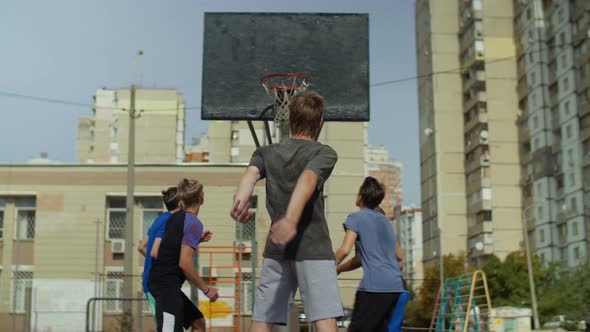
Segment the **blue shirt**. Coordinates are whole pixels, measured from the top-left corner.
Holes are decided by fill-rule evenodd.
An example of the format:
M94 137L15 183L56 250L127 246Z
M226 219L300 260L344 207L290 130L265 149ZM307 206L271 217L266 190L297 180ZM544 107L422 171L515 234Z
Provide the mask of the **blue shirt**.
M396 256L396 248L397 236L394 231L391 223L385 216L378 212L371 209L361 209L360 211L350 214L344 224L345 229L353 231L357 234L356 246L361 258L364 275L358 290L368 292L392 293L404 291L401 271Z
M155 220L148 231L148 240L146 249L146 253L144 263L144 268L143 272L142 281L144 293L148 293L149 291L148 285L149 275L152 265L152 261L151 252L154 242L156 238L161 238L164 232L166 225L166 223L171 214L170 212L166 212L159 215Z

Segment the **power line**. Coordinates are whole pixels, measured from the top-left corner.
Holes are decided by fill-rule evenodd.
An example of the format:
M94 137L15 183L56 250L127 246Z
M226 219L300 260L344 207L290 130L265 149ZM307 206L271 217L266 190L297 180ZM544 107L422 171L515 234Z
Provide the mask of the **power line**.
M93 109L97 106L80 102L54 98L17 93L13 92L0 90L0 96L42 102L65 105L65 106L82 107ZM459 73L471 67L468 66L458 67L458 68L436 71L420 75L411 76L370 84L370 87L376 87L410 81L442 74ZM547 50L563 48L567 46L574 46L574 43L563 43L561 44L537 49L522 53L524 54L535 53L539 53ZM515 54L510 56L485 61L484 64L490 64L517 58ZM164 109L144 109L144 111L174 111L174 108L166 108ZM184 110L196 110L201 109L201 106L185 106ZM96 107L102 109L123 110L126 108L118 107L110 107ZM530 44L542 43L545 41L535 41Z

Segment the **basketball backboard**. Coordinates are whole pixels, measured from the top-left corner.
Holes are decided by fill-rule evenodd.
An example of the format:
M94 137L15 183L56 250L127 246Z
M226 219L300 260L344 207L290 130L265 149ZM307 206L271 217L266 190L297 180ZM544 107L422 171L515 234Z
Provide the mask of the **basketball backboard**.
M273 111L263 112L273 101L261 86L260 77L274 73L298 73L307 76L311 82L309 89L320 92L326 99L325 121L369 121L369 57L368 14L298 13L205 13L202 95L202 109L201 118L205 120L273 120Z

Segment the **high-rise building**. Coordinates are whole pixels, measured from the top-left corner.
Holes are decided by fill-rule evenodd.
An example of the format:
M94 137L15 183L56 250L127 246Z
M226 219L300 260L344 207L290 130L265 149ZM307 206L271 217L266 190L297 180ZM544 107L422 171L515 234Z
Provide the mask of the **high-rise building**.
M398 206L395 211L395 227L399 242L404 252L403 267L404 265L403 274L411 288L416 292L419 288L424 277L424 272L422 259L423 255L422 244L422 213L420 208L412 207L405 207Z
M388 152L384 146L374 147L369 145L365 150L365 159L366 175L371 176L375 178L385 185L386 189L385 198L380 206L385 212L389 219L394 219L394 211L397 206L401 206L403 199L402 181L401 177L402 163L391 160Z
M137 88L136 93L135 107L140 113L140 117L135 120L135 162L182 162L184 158L184 143L185 115L184 96L174 89L157 89ZM77 162L127 162L129 116L126 110L130 108L130 89L100 89L96 92L93 116L80 118L78 127L77 156Z
M570 1L533 0L529 1L514 1L514 32L516 47L520 120L520 157L522 173L523 203L529 240L535 253L546 263L553 261L562 261L573 267L586 259L590 237L590 157L590 104L587 91L590 86L590 51L588 36L590 25L590 3L584 0Z
M473 260L482 255L495 254L501 257L520 248L522 236L520 170L518 148L516 69L513 33L513 4L511 0L481 1L445 0L437 1L417 0L416 5L416 29L419 111L422 209L423 213L423 251L425 264L433 264L440 254L466 252ZM482 250L475 249L478 241L484 245Z

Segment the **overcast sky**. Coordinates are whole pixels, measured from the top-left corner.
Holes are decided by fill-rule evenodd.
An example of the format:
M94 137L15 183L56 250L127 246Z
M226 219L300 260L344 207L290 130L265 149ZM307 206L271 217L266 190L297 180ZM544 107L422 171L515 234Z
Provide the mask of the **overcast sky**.
M14 93L91 104L96 88L128 86L132 75L131 59L138 48L145 51L140 64L144 87L173 87L184 93L187 107L200 106L203 15L204 11L339 12L370 13L370 79L373 84L396 79L415 76L414 5L412 0L299 0L295 1L275 0L175 1L137 0L67 1L63 0L43 1L5 1L0 6L0 38L2 42L0 59L0 163L18 163L37 157L40 152L48 152L51 160L74 161L78 116L91 114L91 109L83 106L72 106L12 97L5 93ZM405 204L420 203L417 96L416 80L371 87L371 121L369 127L369 144L385 145L392 158L404 164L403 173ZM187 116L187 143L207 130L207 123L200 120L200 110L189 110Z

